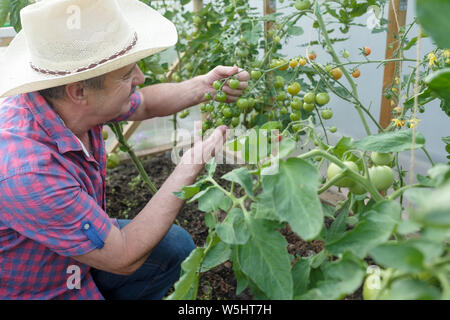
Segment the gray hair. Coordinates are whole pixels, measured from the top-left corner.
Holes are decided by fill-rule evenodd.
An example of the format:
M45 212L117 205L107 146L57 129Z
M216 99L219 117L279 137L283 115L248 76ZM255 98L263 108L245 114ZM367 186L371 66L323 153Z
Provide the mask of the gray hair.
M55 87L41 90L39 92L46 100L53 99L55 100L64 98L66 95L65 89L66 85L63 85ZM84 87L95 90L102 90L104 87L105 74L97 77L85 80L82 81Z

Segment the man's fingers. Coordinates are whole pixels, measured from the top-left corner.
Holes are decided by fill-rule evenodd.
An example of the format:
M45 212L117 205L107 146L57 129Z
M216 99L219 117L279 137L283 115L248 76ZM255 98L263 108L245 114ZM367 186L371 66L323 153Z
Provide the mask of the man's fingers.
M236 76L237 79L242 82L247 82L250 78L250 74L246 71L242 69L239 68L238 70L238 74Z
M214 73L220 78L226 78L235 74L239 71L239 68L236 66L231 67L227 66L216 66L218 67L214 68Z
M229 88L231 87L225 86L221 90L227 94L227 96L238 96L242 95L243 91L242 90L234 89Z

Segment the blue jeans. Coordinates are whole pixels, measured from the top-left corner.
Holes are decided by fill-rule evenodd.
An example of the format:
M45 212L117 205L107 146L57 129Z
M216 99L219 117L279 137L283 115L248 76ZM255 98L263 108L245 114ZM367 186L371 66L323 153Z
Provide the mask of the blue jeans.
M193 240L187 231L177 225L173 225L165 236L153 250L141 267L132 274L128 276L119 275L92 268L91 273L96 284L106 300L157 300L162 299L175 282L179 279L181 270L181 264L195 247ZM122 228L132 220L118 219L119 226Z

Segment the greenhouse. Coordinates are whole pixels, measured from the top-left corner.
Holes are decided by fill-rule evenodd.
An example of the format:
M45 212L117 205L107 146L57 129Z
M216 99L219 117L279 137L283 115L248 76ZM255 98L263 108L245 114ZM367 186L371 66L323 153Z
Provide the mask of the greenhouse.
M450 37L450 1L435 0L0 0L0 300L173 300L222 301L289 300L450 300ZM177 315L213 316L215 310L182 303ZM223 308L223 314L275 314L268 303L257 310Z

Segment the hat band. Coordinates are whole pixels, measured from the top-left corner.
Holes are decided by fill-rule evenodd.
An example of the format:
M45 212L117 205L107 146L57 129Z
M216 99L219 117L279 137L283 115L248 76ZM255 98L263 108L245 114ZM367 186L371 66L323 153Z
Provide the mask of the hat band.
M129 51L136 45L138 38L137 34L135 31L134 36L132 42L129 46L117 53L111 56L110 57L89 65L89 66L76 69L75 71L55 71L44 69L42 69L36 66L31 62L30 63L31 68L36 71L40 73L52 75L61 75L61 76L82 72L97 67L97 66L102 64L119 57L125 54Z

